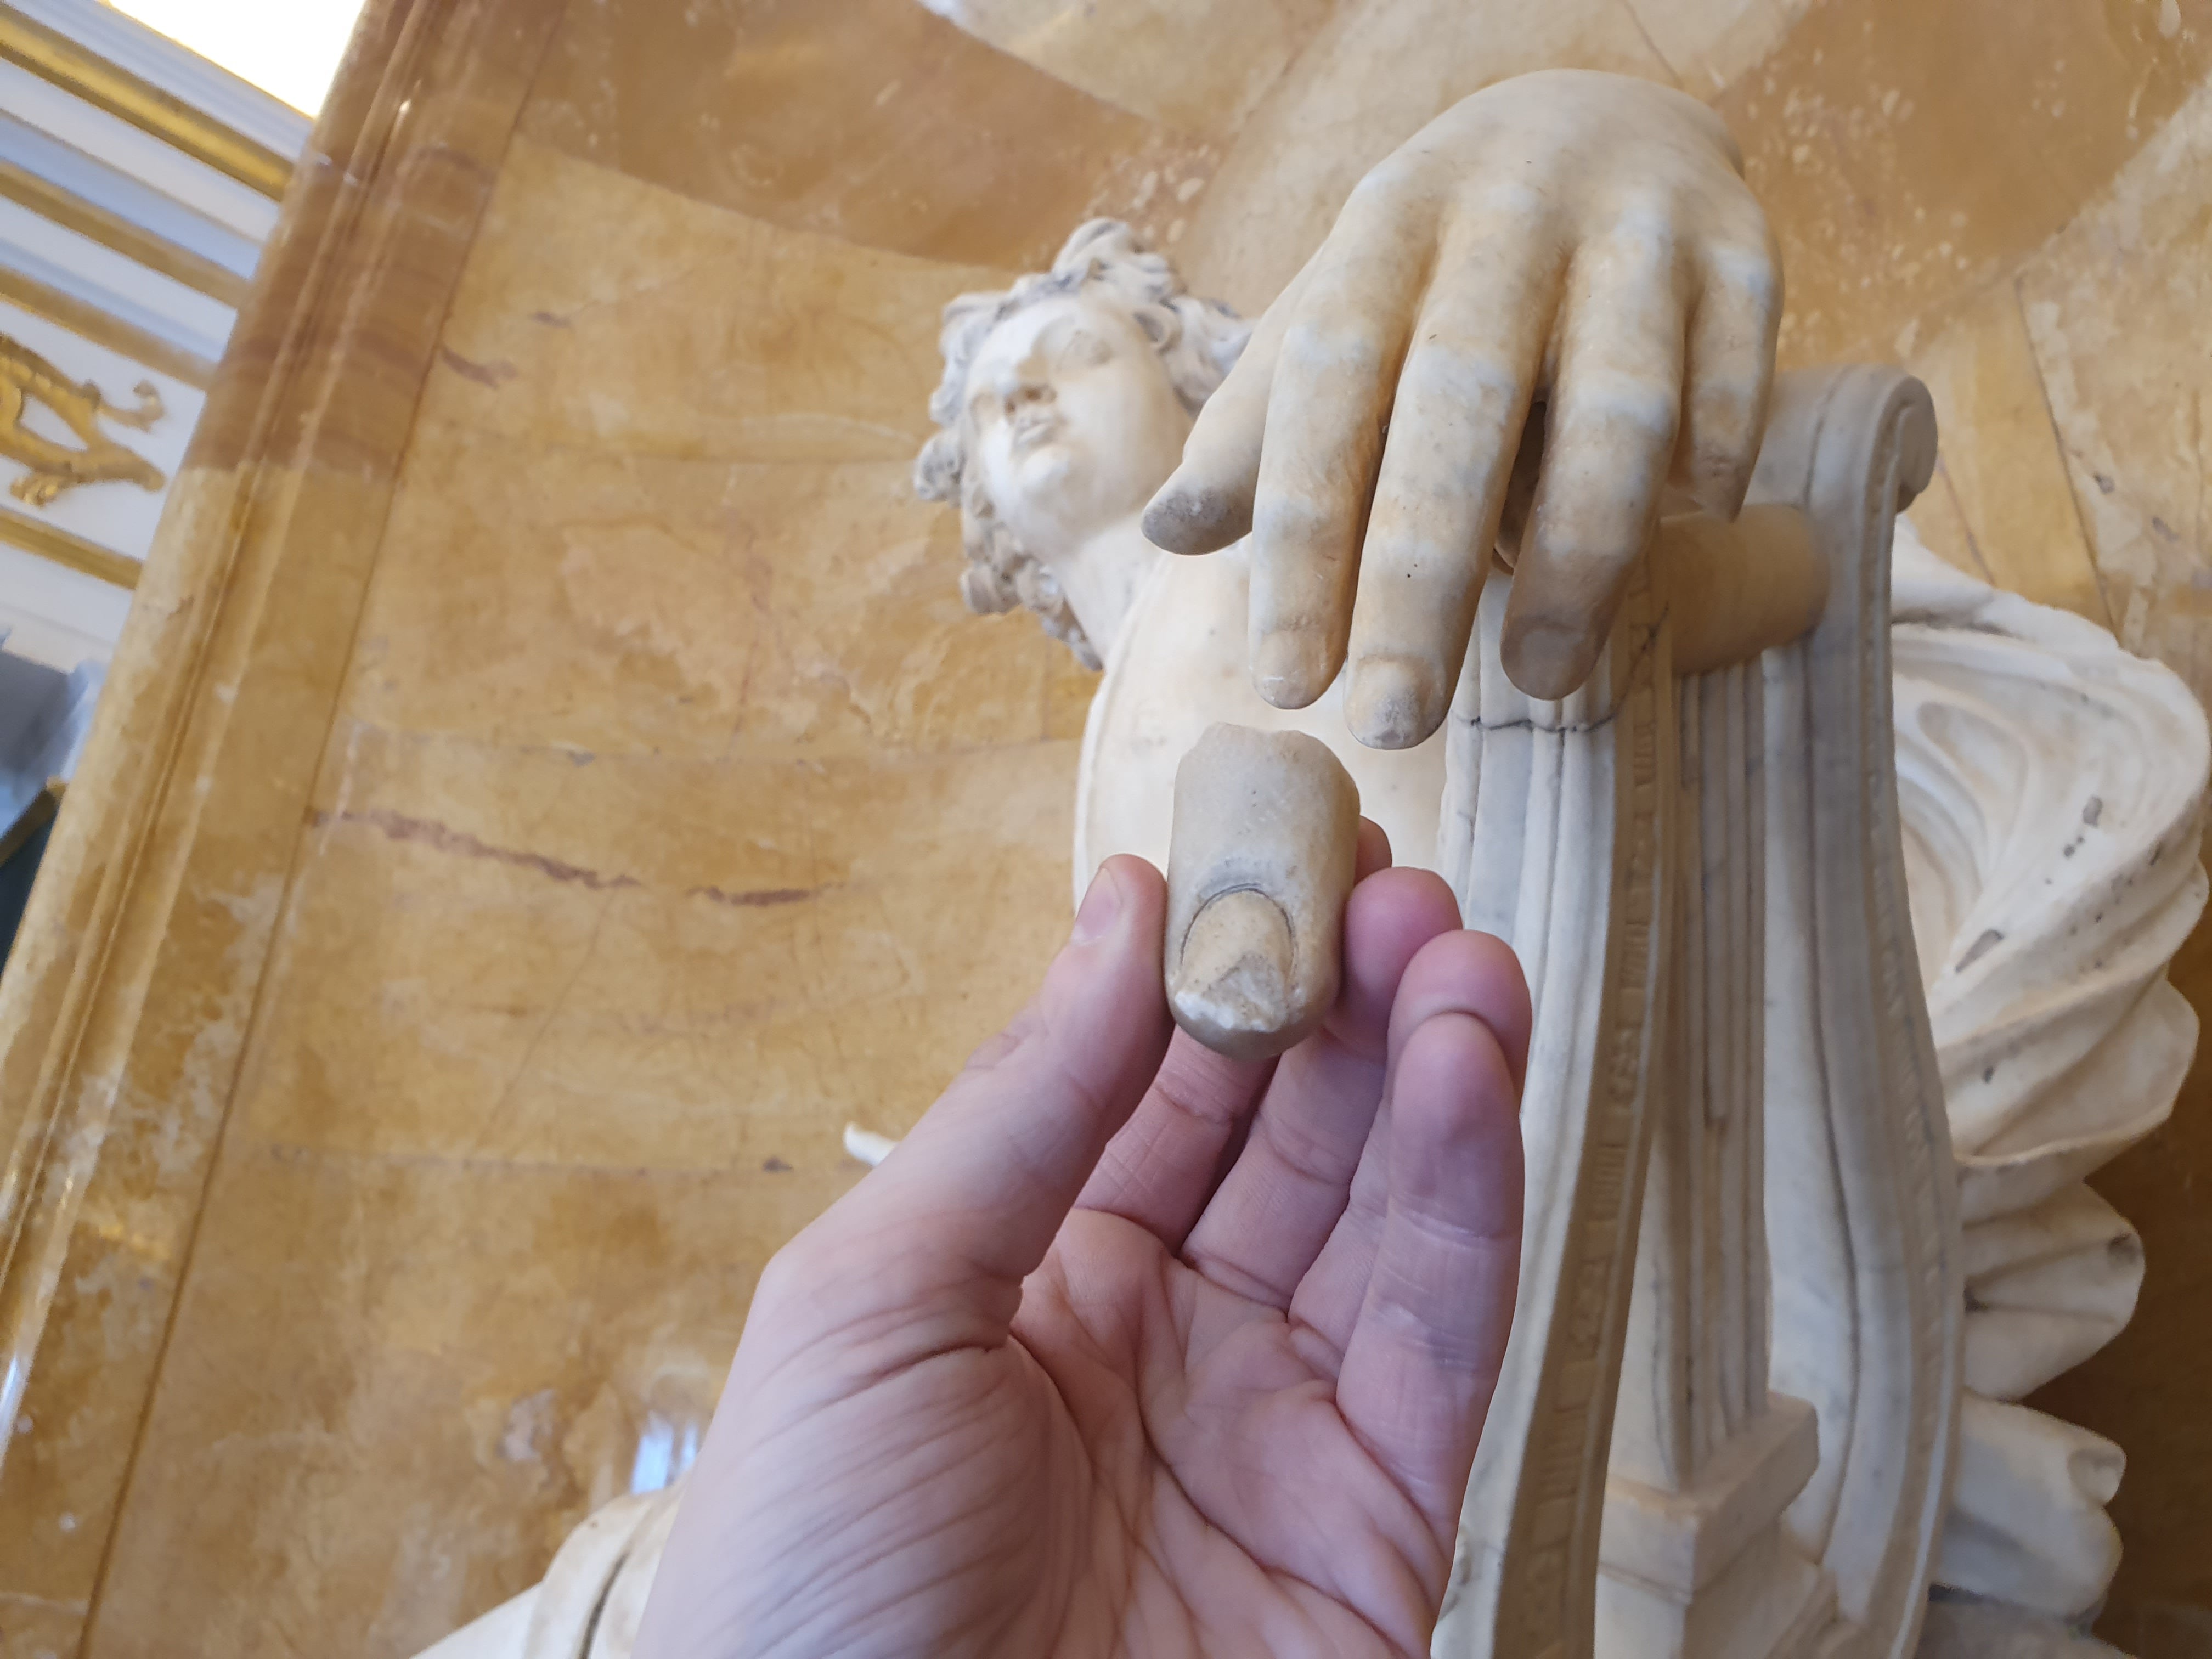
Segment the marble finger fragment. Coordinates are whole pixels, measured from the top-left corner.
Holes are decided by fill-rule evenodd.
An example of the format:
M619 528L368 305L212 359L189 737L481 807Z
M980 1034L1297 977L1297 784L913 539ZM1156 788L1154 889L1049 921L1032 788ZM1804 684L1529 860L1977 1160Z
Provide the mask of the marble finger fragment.
M1234 1059L1262 1059L1282 1053L1321 1026L1340 985L1343 915L1356 875L1359 800L1353 780L1326 745L1303 732L1261 731L1217 722L1185 756L1176 775L1170 858L1165 974L1170 1006L1176 1023L1208 1048Z

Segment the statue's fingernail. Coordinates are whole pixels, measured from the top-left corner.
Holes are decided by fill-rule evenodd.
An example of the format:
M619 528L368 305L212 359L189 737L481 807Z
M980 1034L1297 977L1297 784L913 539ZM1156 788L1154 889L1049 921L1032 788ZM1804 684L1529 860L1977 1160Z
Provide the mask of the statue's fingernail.
M1326 687L1316 684L1316 641L1303 631L1279 628L1259 635L1253 647L1253 682L1264 700L1279 708L1297 708L1310 705Z
M1241 1057L1249 1046L1254 1055L1272 1051L1267 1039L1291 1020L1294 945L1289 920L1281 906L1264 893L1248 888L1221 894L1206 903L1193 920L1183 939L1169 992L1178 1017L1217 1050Z
M1426 739L1441 723L1444 711L1431 666L1416 659L1400 656L1369 656L1355 664L1346 702L1346 723L1357 739L1368 747L1391 750L1410 748Z
M1183 487L1179 474L1172 476L1156 493L1144 512L1141 522L1145 536L1154 544L1170 552L1182 552L1194 539L1198 515L1193 493Z
M1310 735L1218 724L1210 727L1177 767L1168 875L1169 915L1164 942L1164 974L1170 1012L1180 1027L1212 1050L1237 1060L1259 1060L1285 1052L1320 1026L1336 1001L1341 983L1343 915L1358 873L1358 789L1331 750Z
M1552 700L1565 699L1584 683L1595 665L1595 648L1582 630L1560 623L1537 621L1516 629L1509 626L1501 653L1506 672L1514 685L1528 696Z
M1143 514L1142 526L1146 538L1163 550L1182 554L1200 554L1218 550L1250 533L1251 520L1249 501L1239 501L1232 493L1209 487L1203 478L1190 477L1187 469L1179 469L1155 495Z
M1071 936L1071 943L1079 945L1092 944L1112 931L1123 908L1123 898L1112 869L1103 866L1095 874L1077 915Z

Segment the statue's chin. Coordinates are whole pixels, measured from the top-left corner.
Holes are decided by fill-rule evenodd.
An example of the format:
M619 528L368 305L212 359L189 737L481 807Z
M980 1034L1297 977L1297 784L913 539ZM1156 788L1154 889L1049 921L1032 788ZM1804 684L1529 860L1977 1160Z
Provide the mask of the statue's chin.
M1077 471L1078 455L1068 445L1048 441L1021 457L1017 473L1021 489L1030 504L1043 506L1048 510L1066 504L1053 499L1069 487Z
M1091 456L1073 445L1048 441L1018 459L1013 474L1012 500L1001 497L1000 511L1023 546L1050 563L1057 552L1072 556L1091 538L1121 514L1096 499L1109 479L1102 479Z

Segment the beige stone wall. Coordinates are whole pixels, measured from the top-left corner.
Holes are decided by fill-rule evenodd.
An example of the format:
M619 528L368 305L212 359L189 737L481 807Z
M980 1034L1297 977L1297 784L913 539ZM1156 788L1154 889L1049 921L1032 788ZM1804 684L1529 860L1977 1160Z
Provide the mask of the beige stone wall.
M837 1145L846 1119L899 1132L1030 982L1061 929L1073 757L1090 681L1026 619L962 612L957 526L908 494L944 300L1038 262L1088 213L1136 216L1204 289L1256 309L1298 264L1364 167L1458 96L1507 73L1571 63L1669 80L1715 103L1739 135L1790 261L1789 360L1900 357L1930 382L1947 435L1922 529L1954 562L2112 624L2207 691L2203 326L2212 283L2212 0L386 0L317 141L349 167L307 188L234 357L133 635L147 671L110 697L101 814L75 794L32 957L0 992L0 1136L82 1149L76 1176L48 1182L16 1259L51 1262L46 1289L0 1286L0 1333L32 1377L0 1482L0 1654L404 1654L533 1579L566 1528L626 1479L640 1434L703 1414L766 1255L859 1173ZM2154 1656L2160 1603L2212 1604L2212 1424L2196 1397L2212 1268L2212 1074L2199 1073L2167 1130L2100 1182L2144 1231L2151 1262L2142 1318L2051 1399L2136 1455L2115 1512L2130 1543L2108 1628ZM2197 951L2179 977L2212 1007L2212 951Z

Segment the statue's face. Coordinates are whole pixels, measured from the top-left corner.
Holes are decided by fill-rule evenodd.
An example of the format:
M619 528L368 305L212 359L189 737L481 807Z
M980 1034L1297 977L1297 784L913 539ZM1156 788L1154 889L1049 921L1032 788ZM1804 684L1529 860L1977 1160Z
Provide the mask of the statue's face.
M1148 337L1121 307L1079 293L1030 305L995 326L969 365L964 417L969 427L969 447L996 511L1024 550L1049 564L1066 559L1103 527L1139 511L1176 465L1192 423Z

